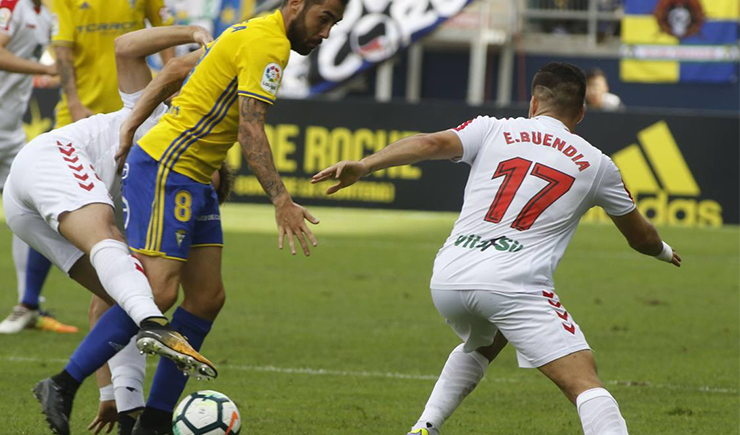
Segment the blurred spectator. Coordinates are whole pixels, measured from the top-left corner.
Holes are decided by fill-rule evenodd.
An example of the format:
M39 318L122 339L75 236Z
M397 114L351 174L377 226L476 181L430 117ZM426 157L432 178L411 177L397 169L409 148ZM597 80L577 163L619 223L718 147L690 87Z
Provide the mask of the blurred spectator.
M171 25L172 19L169 9L165 7L164 0L137 0L112 2L104 0L54 0L52 6L56 21L52 38L61 79L62 99L57 106L55 129L97 113L108 113L118 110L123 106L119 96L115 66L114 41L116 37L128 32L144 28L147 20L152 26ZM170 49L163 52L163 63L174 56L174 50Z
M601 69L595 68L589 71L587 76L586 104L589 109L593 109L605 111L615 111L624 109L621 99L616 95L609 93L609 87L605 73Z

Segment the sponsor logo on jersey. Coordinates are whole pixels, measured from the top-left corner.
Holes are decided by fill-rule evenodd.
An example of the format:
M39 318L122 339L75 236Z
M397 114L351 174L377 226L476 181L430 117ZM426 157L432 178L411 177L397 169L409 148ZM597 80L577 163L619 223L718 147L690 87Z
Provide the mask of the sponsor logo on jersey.
M459 235L453 244L459 247L473 250L476 249L483 252L491 248L500 252L518 252L524 249L524 245L515 240L505 236L501 236L490 239L485 239L478 235L472 234L468 235Z
M79 9L82 10L88 10L91 8L90 4L86 1L84 1L80 4Z
M220 221L221 219L220 215L218 214L211 214L209 215L205 215L197 217L196 221L206 222L204 221Z
M94 33L99 32L120 33L124 33L134 29L142 23L135 21L130 21L128 22L93 23L77 26L76 29L78 33Z
M701 190L687 164L666 122L661 121L638 132L637 136L639 144L633 144L613 154L612 159L619 168L626 186L632 194L638 209L655 223L691 227L701 226L720 227L723 223L721 206L717 201L709 199L700 200ZM600 208L594 208L584 217L584 221L609 221L608 216Z
M261 83L261 87L266 91L274 95L276 94L279 87L282 76L282 68L276 63L271 63L266 66L264 71Z
M178 230L176 233L176 239L178 246L179 248L187 235L187 232L184 230Z

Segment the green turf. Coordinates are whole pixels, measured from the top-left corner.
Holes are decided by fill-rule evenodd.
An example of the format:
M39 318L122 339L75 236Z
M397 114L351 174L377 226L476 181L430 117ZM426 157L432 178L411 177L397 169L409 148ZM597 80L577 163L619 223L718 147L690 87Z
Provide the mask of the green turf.
M434 255L451 228L454 214L439 214L315 209L322 222L316 229L320 244L309 259L278 252L271 208L228 205L225 209L226 242L224 270L228 301L202 351L220 366L220 378L212 383L189 383L187 392L208 388L227 393L240 406L245 435L404 434L420 413L443 362L458 340L432 306L427 287ZM557 291L595 349L601 377L620 404L632 434L731 434L739 430L739 278L738 227L717 230L661 228L661 234L685 257L681 270L633 252L611 226L585 225L579 229L556 274ZM557 389L535 370L517 369L514 351L509 348L493 363L482 383L444 427L445 435L482 434L580 434L576 411ZM43 434L47 431L30 390L34 382L59 370L82 336L27 331L15 336L0 336L0 386L3 414L0 435ZM85 328L89 295L55 270L46 289L47 305L63 320ZM97 410L97 389L91 379L81 388L73 413L73 434L81 434ZM3 314L16 302L8 229L0 231L1 268L5 290L0 296Z

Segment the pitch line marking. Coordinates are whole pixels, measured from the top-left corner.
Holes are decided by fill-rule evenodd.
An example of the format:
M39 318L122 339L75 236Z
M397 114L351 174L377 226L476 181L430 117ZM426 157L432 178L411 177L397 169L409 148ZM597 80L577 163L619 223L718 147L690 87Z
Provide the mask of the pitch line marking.
M438 379L438 375L405 374L407 373L368 371L351 371L308 368L291 368L271 366L237 365L223 364L218 367L225 369L252 372L260 372L286 374L299 374L313 376L330 376L364 378L377 378L434 381ZM608 380L604 384L622 387L666 389L721 394L738 394L739 390L734 388L727 388L704 386L692 386L669 384L663 384L641 381L630 381ZM47 358L16 356L3 356L1 360L20 363L53 363L66 364L69 360L60 358ZM503 378L491 376L483 379L483 382L508 383L515 383L528 382L527 378ZM157 364L152 362L147 364L148 369L155 369Z

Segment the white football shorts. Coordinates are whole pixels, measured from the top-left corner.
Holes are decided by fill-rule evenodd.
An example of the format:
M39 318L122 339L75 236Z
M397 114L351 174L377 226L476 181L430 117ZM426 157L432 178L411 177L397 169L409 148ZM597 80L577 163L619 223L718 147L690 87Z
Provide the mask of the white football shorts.
M492 344L497 331L501 331L503 335L516 349L519 366L523 368L536 368L577 351L590 349L580 328L563 306L554 292L542 291L538 293L500 292L485 290L432 290L432 299L439 312L456 333L464 342L464 351L469 352Z
M3 194L3 203L7 224L16 235L67 274L83 253L58 232L59 218L63 213L73 211L90 204L101 203L114 206L106 186L97 176L84 150L69 144L58 142L50 135L46 141L38 142L23 148L14 161Z

